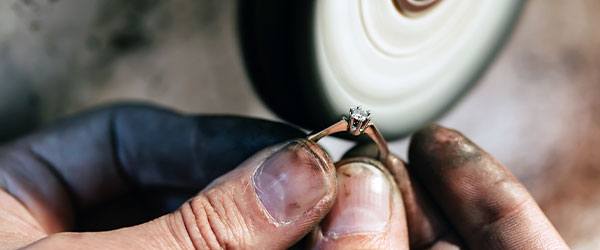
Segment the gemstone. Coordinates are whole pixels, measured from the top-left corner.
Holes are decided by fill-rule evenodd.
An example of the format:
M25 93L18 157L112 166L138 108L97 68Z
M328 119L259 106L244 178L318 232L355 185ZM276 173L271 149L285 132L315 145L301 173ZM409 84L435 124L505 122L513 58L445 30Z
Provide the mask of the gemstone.
M357 106L350 109L350 116L351 118L361 122L363 122L369 119L370 113L370 111L362 108L361 106Z
M350 109L349 116L347 119L348 125L348 132L356 136L361 135L370 122L370 111L362 108L363 107L357 106L355 107Z

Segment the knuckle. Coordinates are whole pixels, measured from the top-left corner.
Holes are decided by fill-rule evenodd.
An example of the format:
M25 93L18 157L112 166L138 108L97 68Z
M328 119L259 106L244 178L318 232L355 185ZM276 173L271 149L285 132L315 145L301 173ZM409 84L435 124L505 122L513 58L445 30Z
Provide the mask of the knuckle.
M217 189L207 191L185 203L180 210L183 215L186 232L196 248L223 249L244 249L248 244L248 240L251 239L250 231L233 196Z

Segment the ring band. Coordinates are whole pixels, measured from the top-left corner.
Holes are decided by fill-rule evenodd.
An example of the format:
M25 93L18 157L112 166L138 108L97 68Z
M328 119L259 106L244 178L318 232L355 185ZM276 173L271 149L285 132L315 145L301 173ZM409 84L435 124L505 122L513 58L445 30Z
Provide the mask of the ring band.
M385 163L390 152L386 141L374 124L370 121L370 112L358 106L350 109L348 116L344 116L342 120L316 133L314 133L308 136L308 140L316 142L321 139L332 134L345 131L355 136L365 134L371 138L374 141L378 148L378 157L380 161Z

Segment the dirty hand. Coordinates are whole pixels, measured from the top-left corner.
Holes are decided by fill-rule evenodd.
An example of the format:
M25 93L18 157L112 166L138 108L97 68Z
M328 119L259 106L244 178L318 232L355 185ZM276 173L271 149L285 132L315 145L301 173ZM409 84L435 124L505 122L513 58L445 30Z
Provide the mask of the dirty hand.
M393 155L389 157L386 163L395 182L378 182L372 177L370 185L357 186L352 183L345 185L345 181L357 178L344 176L344 168L338 169L338 201L350 190L364 193L368 190L374 190L361 199L365 210L370 212L358 213L353 217L355 221L365 222L360 227L369 228L369 224L384 218L389 214L387 226L372 230L370 234L356 234L331 241L323 246L339 246L343 249L440 249L569 249L526 189L510 172L507 168L460 133L437 125L433 125L423 129L412 136L409 151L407 164ZM376 147L371 145L354 148L346 156L376 156ZM390 199L388 209L383 197L389 193L377 183L384 183L392 187L391 197L400 196L401 199ZM357 206L345 206L342 210L349 210ZM398 210L403 215L397 216Z
M24 247L46 249L206 249L221 248L280 249L289 247L311 232L308 244L318 248L398 249L431 247L442 249L463 246L475 248L507 248L520 249L565 247L561 239L527 192L506 169L459 134L439 127L428 128L414 136L410 154L409 175L401 161L393 157L389 159L390 172L360 161L340 165L337 173L327 154L314 143L296 139L305 136L300 131L278 123L224 116L181 116L165 110L146 106L129 105L102 109L65 121L61 124L4 146L0 152L0 250ZM95 232L69 234L68 230Z

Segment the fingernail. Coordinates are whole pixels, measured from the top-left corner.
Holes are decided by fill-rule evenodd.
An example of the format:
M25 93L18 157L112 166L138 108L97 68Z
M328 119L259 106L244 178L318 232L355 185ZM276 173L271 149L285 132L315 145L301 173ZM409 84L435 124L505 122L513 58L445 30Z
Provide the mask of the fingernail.
M326 173L320 159L305 145L299 142L292 142L269 157L262 164L256 171L253 177L253 182L256 193L263 206L270 216L278 223L289 223L295 221L312 208L328 193L328 183L326 179Z
M352 162L338 168L337 172L338 184L338 192L335 204L322 225L324 236L330 238L334 238L350 234L369 233L375 233L384 231L390 219L390 206L391 184L382 171L369 164L361 162Z

